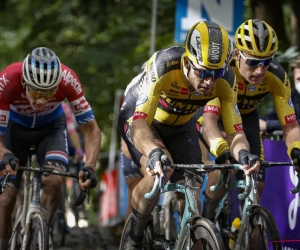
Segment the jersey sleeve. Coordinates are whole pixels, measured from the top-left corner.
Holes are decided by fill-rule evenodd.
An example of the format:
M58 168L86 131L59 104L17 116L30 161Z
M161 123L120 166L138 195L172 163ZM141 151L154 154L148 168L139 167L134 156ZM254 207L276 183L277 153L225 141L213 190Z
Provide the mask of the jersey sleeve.
M95 120L95 117L91 107L86 99L85 99L83 90L79 79L75 72L66 66L62 64L62 71L63 69L62 78L65 93L70 104L76 120L79 125L85 124L86 123L92 120Z
M136 104L136 108L133 116L133 120L142 119L146 120L148 124L151 124L154 118L156 110L158 106L159 100L160 95L163 88L163 82L158 74L157 66L160 62L157 59L157 53L155 53L149 60L146 66L144 76L141 80L140 87L138 93L138 98Z
M217 88L217 94L218 98L213 99L211 104L221 108L221 115L225 131L227 134L231 134L237 132L243 131L242 119L237 105L237 85L234 72L230 66L224 77L218 80L216 88Z
M18 74L18 73L22 67L22 63L16 63L8 66L0 72L0 136L3 136L5 134L9 119L10 113L10 98L18 94L20 86L16 85L21 85L21 81L20 74Z
M271 83L272 83L270 92L271 91L272 92L274 101L275 109L281 126L287 124L292 123L297 121L294 108L291 97L291 88L289 80L287 75L283 68L283 67L278 64L277 67L276 73L271 75Z

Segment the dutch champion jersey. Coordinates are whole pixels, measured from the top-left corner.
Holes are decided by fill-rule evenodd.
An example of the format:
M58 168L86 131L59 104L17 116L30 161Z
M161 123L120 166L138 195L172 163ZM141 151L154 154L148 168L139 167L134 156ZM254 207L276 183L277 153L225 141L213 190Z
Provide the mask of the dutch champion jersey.
M79 125L83 124L95 119L92 109L86 99L85 99L81 84L75 72L63 64L61 64L63 73L62 79L58 86L58 90L45 106L43 110L37 112L31 108L21 81L22 77L22 61L8 66L0 73L0 135L4 135L7 127L8 121L10 119L24 126L32 128L40 127L49 123L50 123L63 113L62 102L66 97L70 103L72 110Z

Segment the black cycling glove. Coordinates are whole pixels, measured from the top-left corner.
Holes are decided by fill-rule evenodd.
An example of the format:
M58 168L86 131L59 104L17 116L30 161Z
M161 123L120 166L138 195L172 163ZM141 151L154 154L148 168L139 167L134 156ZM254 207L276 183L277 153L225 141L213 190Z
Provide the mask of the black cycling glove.
M93 188L97 186L97 179L94 173L94 171L92 167L88 166L84 167L80 170L83 171L84 171L84 176L85 178L90 180L91 182L91 186L89 187Z
M158 161L162 161L161 160L162 155L166 155L165 154L161 148L155 148L155 149L151 151L148 157L149 159L146 165L146 168L150 168L152 171L155 167L155 163Z
M5 168L6 165L10 165L13 170L15 169L17 163L19 163L19 159L14 155L11 153L5 153L1 161L0 168L0 170L6 169Z
M224 164L226 160L229 160L231 163L232 159L233 159L229 150L226 150L218 156L215 160L215 163L218 164Z
M247 151L248 150L243 149L239 151L239 161L241 165L249 165L249 167L252 167L255 163L256 161L260 161L260 160L259 156L255 155L252 154Z
M291 157L296 166L300 167L300 149L296 148L294 148L291 152Z

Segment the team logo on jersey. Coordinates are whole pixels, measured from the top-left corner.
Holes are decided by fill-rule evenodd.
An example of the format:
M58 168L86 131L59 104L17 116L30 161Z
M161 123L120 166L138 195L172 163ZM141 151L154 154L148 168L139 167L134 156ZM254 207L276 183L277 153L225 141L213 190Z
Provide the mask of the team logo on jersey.
M204 109L204 113L211 113L215 114L219 116L221 111L220 108L220 107L212 105L205 105Z
M7 116L5 115L0 115L0 123L4 123L2 122L6 123L7 121Z
M82 91L81 85L76 77L73 76L70 71L68 71L65 69L62 73L62 77L65 81L65 85L69 84L73 87L77 94L80 94Z
M173 87L176 89L180 89L180 87L176 84L179 84L175 81L176 82L172 82L171 85Z
M288 101L288 103L293 109L294 107L294 106L292 102L291 97L290 97Z
M202 95L198 92L194 92L194 96L199 96Z
M254 92L256 90L256 86L254 85L250 85L248 88L248 89L250 92Z
M244 90L244 84L239 82L238 83L238 89L240 90Z
M79 103L74 106L76 112L83 110L85 110L89 108L89 103L85 100L87 99L82 99Z
M291 114L291 115L284 116L285 122L287 124L288 124L292 123L296 121L296 115L295 114Z
M241 123L239 124L235 124L234 127L237 132L243 131L243 124Z
M189 92L187 88L185 88L181 87L180 89L180 93L184 95L188 95Z
M136 106L138 106L144 103L148 100L148 96L144 93L141 93L138 98L136 104Z
M240 116L240 113L237 103L234 108L236 113Z
M133 120L140 119L144 119L145 120L146 119L148 115L146 113L142 112L134 112L133 116Z

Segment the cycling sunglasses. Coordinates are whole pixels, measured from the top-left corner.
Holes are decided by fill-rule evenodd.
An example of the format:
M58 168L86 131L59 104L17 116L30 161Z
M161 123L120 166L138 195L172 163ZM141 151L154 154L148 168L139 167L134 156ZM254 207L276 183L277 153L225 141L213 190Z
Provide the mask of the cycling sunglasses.
M210 70L200 69L194 66L192 62L193 61L189 61L191 66L192 67L194 71L198 72L198 77L202 79L209 78L207 77L211 77L215 80L220 78L225 75L226 69L218 69Z
M28 91L31 96L35 99L43 98L44 97L45 99L49 99L56 93L57 89L58 88L55 88L49 91L44 91L36 90L32 88L27 85Z
M273 59L273 56L267 58L261 59L245 57L242 53L243 52L239 51L240 54L245 61L246 64L251 67L264 66L262 67L269 66Z

